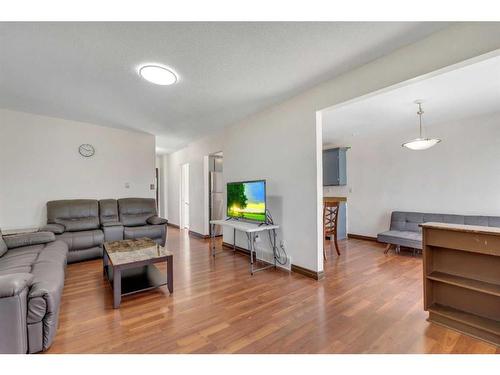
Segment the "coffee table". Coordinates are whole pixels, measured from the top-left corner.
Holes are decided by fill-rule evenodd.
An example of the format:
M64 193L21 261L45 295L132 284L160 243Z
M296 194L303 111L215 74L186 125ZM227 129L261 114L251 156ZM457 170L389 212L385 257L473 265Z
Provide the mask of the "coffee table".
M149 238L139 238L108 242L104 242L103 267L103 274L111 282L113 289L113 308L119 308L122 296L128 295L152 289L167 285L169 292L173 294L173 254ZM162 274L154 264L159 262L167 262L167 271L166 275Z

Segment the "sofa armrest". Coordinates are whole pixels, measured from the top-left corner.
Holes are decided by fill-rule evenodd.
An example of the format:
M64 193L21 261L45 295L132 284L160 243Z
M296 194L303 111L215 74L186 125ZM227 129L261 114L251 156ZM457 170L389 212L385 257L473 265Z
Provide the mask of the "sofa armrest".
M168 220L160 217L156 215L154 216L152 216L147 219L147 223L153 225L158 225L167 224L168 222Z
M26 273L16 273L14 274L0 275L0 298L4 298L11 297L18 295L24 290L30 286L33 279L33 275Z
M111 222L106 222L101 224L102 227L108 227L123 226L123 224L121 222L117 221L109 221Z
M3 237L8 249L11 249L21 247L34 245L43 244L55 241L55 237L54 233L50 232L36 232L32 233L28 233L8 236Z
M48 224L41 228L40 227L40 231L53 232L51 233L57 234L61 234L65 232L65 226L61 224L57 224L53 223L54 224Z
M27 315L27 295L33 279L33 275L24 273L0 275L0 353L28 353Z

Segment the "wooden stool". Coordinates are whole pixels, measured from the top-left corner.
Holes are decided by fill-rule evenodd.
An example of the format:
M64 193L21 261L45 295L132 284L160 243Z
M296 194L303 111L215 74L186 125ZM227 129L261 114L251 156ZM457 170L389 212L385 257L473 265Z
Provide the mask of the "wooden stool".
M333 250L333 244L335 244L335 248L338 255L340 255L339 249L337 241L337 229L339 206L339 202L333 202L325 201L323 209L323 242L326 237L330 237L330 242L331 250ZM326 251L323 245L323 252L324 260L327 260ZM332 239L332 235L333 237L333 242Z

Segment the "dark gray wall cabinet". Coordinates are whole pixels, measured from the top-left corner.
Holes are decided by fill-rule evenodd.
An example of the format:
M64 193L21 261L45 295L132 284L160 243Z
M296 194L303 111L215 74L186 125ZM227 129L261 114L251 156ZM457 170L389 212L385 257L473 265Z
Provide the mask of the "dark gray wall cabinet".
M328 149L323 151L323 186L339 186L347 184L346 163L346 151L349 149L345 147L341 148Z

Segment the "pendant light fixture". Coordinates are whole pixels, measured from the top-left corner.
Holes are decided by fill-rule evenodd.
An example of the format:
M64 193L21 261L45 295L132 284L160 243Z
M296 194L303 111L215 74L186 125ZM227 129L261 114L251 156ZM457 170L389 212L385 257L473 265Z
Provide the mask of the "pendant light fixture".
M417 115L419 116L419 137L406 143L402 144L402 146L411 150L424 150L428 149L432 147L442 140L435 138L423 138L422 133L422 116L424 112L422 108L422 101L418 100L414 103L418 105Z

